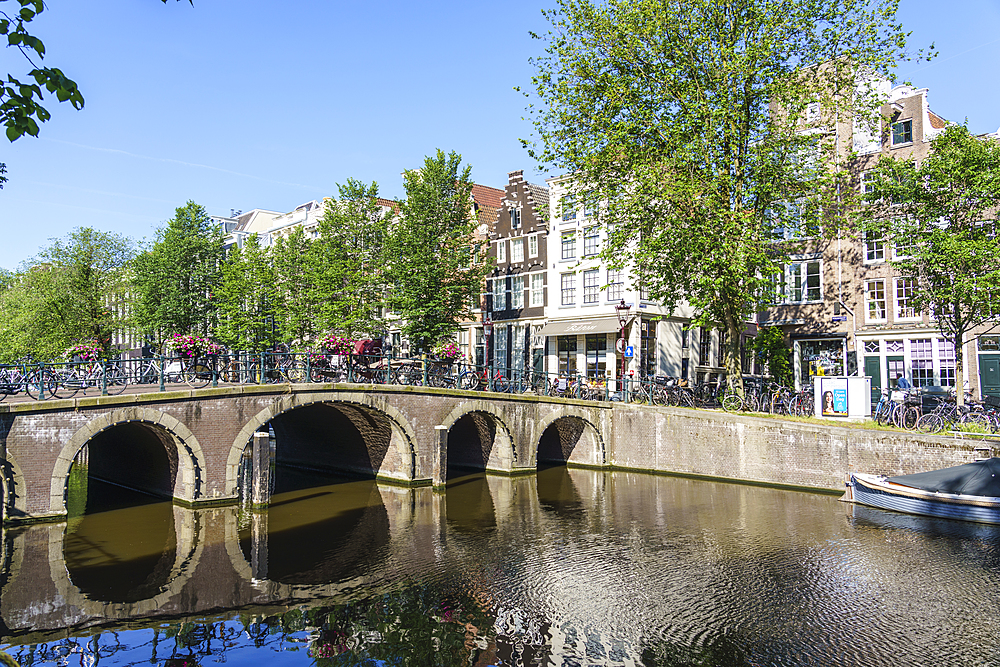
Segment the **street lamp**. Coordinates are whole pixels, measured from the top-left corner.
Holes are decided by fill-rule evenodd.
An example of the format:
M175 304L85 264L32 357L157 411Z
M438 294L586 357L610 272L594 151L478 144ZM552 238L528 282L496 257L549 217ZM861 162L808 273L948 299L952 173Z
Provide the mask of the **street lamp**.
M625 362L626 336L625 332L630 309L630 305L625 303L623 299L615 307L620 326L620 335L616 346L621 355L621 373L619 379L618 377L620 390L624 391Z
M491 366L492 358L492 340L491 340L493 328L493 324L489 317L488 313L483 320L483 326L484 336L486 340L486 350L485 352L486 356L485 361L487 366Z

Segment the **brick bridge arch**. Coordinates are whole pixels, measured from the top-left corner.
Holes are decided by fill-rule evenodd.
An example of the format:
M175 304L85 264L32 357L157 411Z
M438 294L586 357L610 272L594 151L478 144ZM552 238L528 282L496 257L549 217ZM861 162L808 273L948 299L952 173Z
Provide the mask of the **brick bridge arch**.
M50 513L66 516L66 490L71 466L78 452L97 435L122 424L140 423L151 429L156 437L164 433L166 438L157 438L165 447L169 444L174 448L166 454L176 456L177 467L172 494L174 498L190 503L197 502L204 492L206 464L205 457L200 444L188 427L171 415L150 408L138 407L129 407L114 410L95 418L74 433L62 448L55 462L51 478L50 491Z
M411 483L416 477L417 439L413 427L400 410L387 401L383 396L360 392L343 393L314 393L283 396L255 414L237 434L230 448L226 464L224 494L233 498L237 493L240 462L252 438L253 434L277 417L307 406L325 404L334 406L341 405L359 406L364 410L379 413L389 420L391 431L389 447L397 454L393 460L399 463L395 467L383 465L375 472L377 478Z
M563 406L558 412L554 411L543 417L538 421L533 451L533 465L537 465L539 448L546 431L553 425L557 426L561 449L566 461L585 465L602 466L607 465L607 455L605 442L600 429L592 420L588 412L574 406ZM561 428L559 422L570 428Z
M463 417L478 414L486 414L497 427L493 445L486 463L486 470L509 472L513 471L517 466L517 456L519 451L510 427L507 422L509 417L502 411L497 409L495 402L477 399L458 403L441 421L440 426L444 428L447 434ZM441 452L442 460L441 480L436 480L436 484L442 482L446 472L448 451Z

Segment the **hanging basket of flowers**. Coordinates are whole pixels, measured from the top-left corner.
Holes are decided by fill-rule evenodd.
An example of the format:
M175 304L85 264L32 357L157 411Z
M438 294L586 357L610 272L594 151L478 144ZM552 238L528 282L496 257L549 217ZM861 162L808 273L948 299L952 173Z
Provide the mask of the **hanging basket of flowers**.
M68 348L65 354L67 358L74 361L89 362L95 362L101 359L104 355L104 351L96 341L91 340L86 342L78 343Z
M191 359L220 353L222 348L216 343L205 337L186 334L176 334L165 342L164 347L166 350L170 351L172 355L187 359Z
M437 344L432 350L434 361L441 363L450 364L455 362L460 357L461 352L457 344L451 341Z
M334 354L338 355L349 354L353 348L354 341L350 339L337 336L329 336L317 341L317 347L322 354Z

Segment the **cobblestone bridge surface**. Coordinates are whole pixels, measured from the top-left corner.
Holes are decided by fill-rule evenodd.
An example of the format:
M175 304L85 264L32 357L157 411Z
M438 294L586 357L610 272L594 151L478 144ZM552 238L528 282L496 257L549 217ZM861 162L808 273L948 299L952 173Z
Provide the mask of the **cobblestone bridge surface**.
M211 388L0 405L0 490L5 524L65 518L67 487L71 465L85 457L91 476L174 500L181 506L196 507L237 502L241 465L250 465L254 504L266 505L270 450L260 432L273 431L278 463L373 478L386 485L443 487L454 470L481 470L504 475L532 474L540 461L565 462L571 465L662 472L829 491L841 490L847 471L901 474L956 465L982 455L978 444L937 437L801 423L689 409L404 386L335 384L282 385Z

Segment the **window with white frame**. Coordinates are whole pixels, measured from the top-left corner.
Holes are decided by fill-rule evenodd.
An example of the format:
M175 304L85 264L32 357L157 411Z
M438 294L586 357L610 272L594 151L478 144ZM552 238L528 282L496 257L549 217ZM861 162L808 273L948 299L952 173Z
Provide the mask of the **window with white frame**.
M565 232L561 234L561 259L566 260L574 259L576 256L576 232Z
M711 330L706 327L700 327L699 354L699 358L698 360L700 365L708 366L710 364L711 342Z
M893 122L891 127L892 133L892 146L905 144L913 142L912 125L912 119Z
M538 235L533 235L528 237L528 257L536 257L538 254Z
M519 309L524 307L524 280L523 276L515 276L511 278L511 307L514 309Z
M540 307L544 305L544 274L539 273L530 275L530 305L533 307Z
M911 365L913 385L917 387L929 386L934 384L933 361L933 339L915 339L910 341L910 349Z
M588 192L583 195L583 217L592 218L596 216L598 207L597 204L597 196L595 192Z
M592 270L588 270L583 273L583 302L586 304L594 304L599 302L599 276L600 272L597 268Z
M902 339L886 340L886 352L889 354L902 354L904 351L904 343Z
M506 240L501 240L497 242L497 262L506 262Z
M897 278L895 281L895 319L915 319L917 314L913 305L913 298L916 285L915 280L911 278Z
M506 278L498 277L492 280L493 308L494 311L501 311L506 310L506 289L505 291Z
M561 305L571 305L575 304L575 273L563 273L560 277L561 299L560 301Z
M883 321L887 319L887 304L884 279L867 280L865 286L866 316L866 321Z
M885 260L885 239L877 236L874 231L866 231L863 236L865 247L865 262L880 262Z
M800 303L820 301L822 297L821 288L821 260L790 263L786 265L785 278L786 290L785 303Z
M873 341L864 341L864 352L868 355L878 355L880 352L880 341L877 340Z
M511 261L516 263L524 261L524 240L521 238L511 239Z
M607 272L607 299L614 302L621 301L623 290L622 271L609 269Z
M521 224L521 213L520 209L516 208L510 208L509 210L510 226L512 230L519 229Z
M867 194L873 191L876 180L876 174L874 170L867 170L862 173L861 182L861 194Z
M909 257L912 255L914 245L911 239L905 238L895 238L893 249L894 258L899 259Z
M568 221L575 220L577 215L576 203L576 199L574 195L568 194L562 198L561 205L562 221Z
M955 348L952 342L942 338L938 339L938 353L940 373L940 385L953 387L956 386L956 361Z
M583 248L584 256L592 256L598 254L600 242L599 235L599 227L595 225L586 228L584 231L584 246Z

